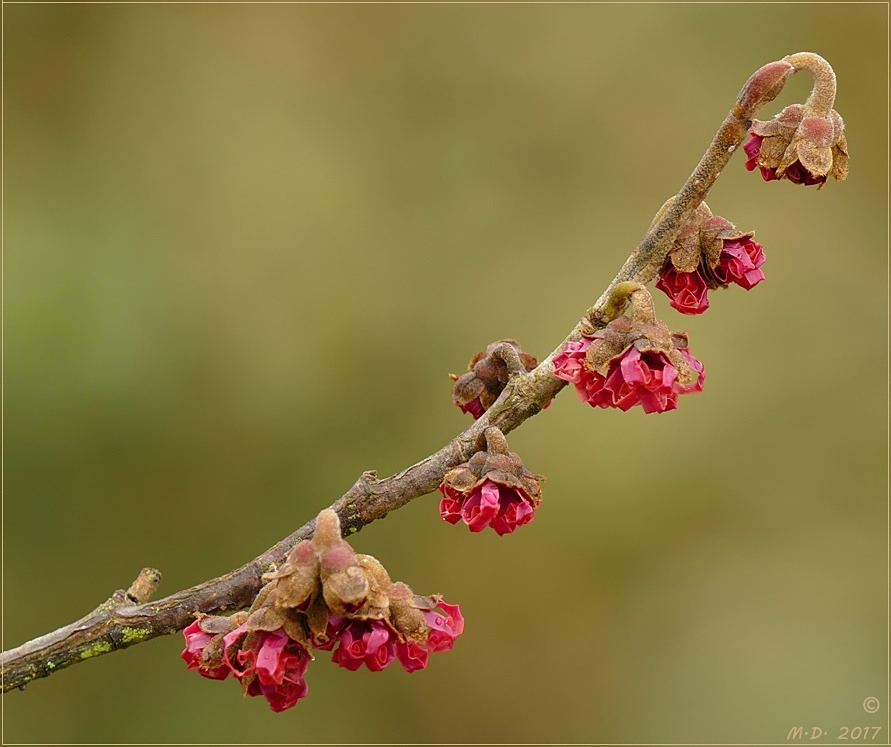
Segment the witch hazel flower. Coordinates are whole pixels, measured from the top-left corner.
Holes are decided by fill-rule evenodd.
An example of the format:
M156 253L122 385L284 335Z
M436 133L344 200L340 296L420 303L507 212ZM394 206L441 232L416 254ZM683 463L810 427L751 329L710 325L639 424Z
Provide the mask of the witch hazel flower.
M804 105L795 104L787 107L769 121L753 120L750 139L743 147L748 159L745 167L752 172L757 166L765 182L785 178L796 184L823 186L829 177L839 180L845 180L848 170L848 151L842 118L834 109L825 117L808 117Z
M354 671L364 666L371 671L381 671L396 659L408 673L426 667L430 653L450 650L455 638L463 632L464 620L457 605L451 605L435 599L419 602L433 607L427 609L415 606L421 613L422 626L427 628L426 640L402 634L392 623L382 619L360 620L346 620L336 617L332 618L333 642L336 647L332 655L332 661L345 668Z
M386 569L374 557L357 553L342 539L338 515L327 508L319 514L313 539L298 543L281 566L262 577L266 581L249 610L227 616L202 615L184 630L186 646L181 655L187 666L208 679L224 680L231 675L240 682L244 696L263 696L277 713L295 706L308 692L305 674L314 650L331 651L334 663L353 671L364 665L372 671L379 671L397 659L409 673L426 667L430 653L449 650L455 638L463 632L464 622L458 606L445 603L439 596L419 597L405 583L391 581Z
M532 521L536 509L540 502L540 483L544 478L527 470L518 456L508 450L506 439L498 428L490 427L485 430L486 449L475 453L468 462L448 471L439 487L443 496L440 502L440 515L447 522L457 524L460 520L473 532L479 532L489 527L500 536L513 532L516 528Z
M488 408L493 404L508 382L511 376L533 370L537 364L536 359L522 350L518 343L512 339L504 339L489 344L484 351L476 354L468 365L468 371L460 376L449 374L455 383L453 389L453 402L465 413L470 412L475 419L479 419Z
M676 409L679 394L702 391L705 377L704 366L689 351L686 333L671 332L663 322L656 320L652 299L646 289L635 283L627 283L621 292L626 294L632 305L632 317L620 316L612 320L602 329L585 336L580 340L567 343L554 359L555 376L574 384L579 397L593 407L616 408L626 411L639 404L646 413L661 412Z
M704 201L697 209L692 218L680 231L654 286L667 294L673 308L684 314L701 314L709 307L708 290L728 287L732 282L749 291L766 277L760 268L765 260L761 245L753 240L753 232L741 232L725 218L713 215ZM673 198L663 207L663 211L671 203Z
M311 656L304 645L290 637L282 627L271 631L250 629L247 622L223 636L224 662L240 681L245 696L262 696L266 698L272 710L279 713L290 708L308 694L308 686L304 678Z
M189 670L195 670L204 677L219 680L226 679L233 670L223 661L223 634L229 630L230 626L238 627L239 619L234 615L230 617L218 617L202 615L183 630L186 643L186 648L182 651L181 656L186 663ZM208 625L208 621L218 621L222 624L215 630L212 624ZM202 628L203 623L209 629Z
M814 75L815 83L812 93L804 104L796 104L786 107L770 121L753 120L750 133L751 139L743 146L747 157L746 168L751 171L758 167L764 181L786 179L797 184L824 186L829 177L844 181L848 172L848 152L843 119L833 108L836 90L836 81L834 71L823 58L813 53L799 53L783 58L796 69L807 69Z

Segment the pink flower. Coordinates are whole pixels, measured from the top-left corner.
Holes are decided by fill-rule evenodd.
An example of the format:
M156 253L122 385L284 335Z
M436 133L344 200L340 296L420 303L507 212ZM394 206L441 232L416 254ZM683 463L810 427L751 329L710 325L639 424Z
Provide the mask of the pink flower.
M745 166L747 170L752 171L758 166L758 159L760 155L762 142L765 138L752 132L750 135L750 139L743 147L744 151L748 157ZM776 169L769 169L762 167L761 171L764 181L777 180Z
M464 619L458 605L453 605L440 601L435 609L422 611L427 624L431 629L426 642L427 648L432 652L448 651L452 648L455 639L464 632Z
M709 306L707 294L709 288L698 268L692 272L679 272L669 262L655 283L655 287L665 292L670 300L670 305L681 313L690 315L703 313Z
M725 241L719 263L714 270L715 277L723 284L734 283L749 291L766 277L759 268L766 261L762 251L762 246L750 238L743 237L742 239Z
M817 176L813 174L803 166L800 161L796 161L786 168L784 175L792 182L798 184L803 184L807 186L823 184L827 181L827 175Z
M247 690L247 695L252 696L261 695L267 699L271 709L275 712L282 712L294 706L299 700L307 695L308 689L306 682L302 678L296 681L286 679L280 685L266 685L258 678L252 680Z
M238 679L251 678L246 693L251 696L264 695L273 711L280 712L291 707L308 692L308 687L303 677L311 657L302 644L293 640L280 628L274 631L247 631L247 625L243 624L224 636L224 662ZM241 647L248 639L248 635L256 637L247 649Z
M559 378L578 385L589 373L585 366L585 359L587 350L593 341L590 337L584 337L580 340L567 342L560 353L553 360L555 375Z
M480 401L479 397L478 397L465 404L461 404L458 400L454 401L464 414L470 412L475 420L480 418L485 411L485 409Z
M708 289L735 283L748 291L765 278L764 273L759 269L765 260L761 246L747 234L737 238L723 239L717 265L710 269L705 257L700 258L700 264L691 272L680 272L668 260L654 286L669 295L671 306L683 314L700 314L709 307Z
M458 605L453 605L440 601L433 610L421 610L426 623L430 629L426 641L420 642L410 640L404 643L396 643L396 655L406 671L410 672L426 667L429 653L447 651L451 649L455 640L464 631L464 620Z
M479 532L489 526L500 536L512 532L518 527L530 522L534 516L534 505L532 499L522 488L502 485L487 479L465 495L446 483L439 485L443 496L440 505L440 514L443 519L454 525L462 519L472 532Z
M705 375L703 365L684 348L678 350L698 376L695 382L684 386L677 381L678 371L665 353L654 351L641 352L632 345L621 355L610 361L606 376L586 368L584 374L579 375L576 389L581 399L591 405L604 408L613 407L626 411L639 403L646 413L661 412L676 409L678 394L702 390Z
M352 671L359 669L363 663L372 671L381 671L396 657L396 646L399 636L384 620L349 620L337 633L339 645L332 655L332 660L339 665Z
M706 375L703 363L696 358L690 353L688 348L679 348L678 352L683 356L687 363L698 375L696 380L686 385L676 382L674 391L678 394L683 394L703 391Z
M561 379L574 384L578 394L582 401L589 402L588 389L600 375L585 366L586 352L594 340L584 336L580 341L571 341L565 344L562 351L553 360L555 376Z
M600 380L595 380L588 390L590 404L602 407L616 407L624 411L639 403L646 412L662 412L676 408L677 400L674 390L674 383L677 377L677 370L669 361L665 353L653 352L642 353L631 346L620 358L611 362L607 375Z
M395 649L396 656L406 672L410 673L417 670L425 668L428 662L429 652L424 644L416 641L408 640L409 641L397 643Z
M802 165L797 159L785 169L784 176L794 183L808 186L821 184L827 181L827 175L815 176ZM750 139L743 147L748 159L745 165L747 170L752 171L758 166L758 162L764 137L751 132ZM777 169L760 166L761 175L765 181L778 180Z
M265 685L279 685L287 679L293 680L302 679L309 662L308 652L298 643L292 641L282 628L272 632L260 632L261 641L256 648L240 651L238 655L239 661L243 664L247 663L257 673L259 681Z
M352 671L356 671L364 664L371 671L382 671L396 658L408 673L427 667L430 652L450 651L456 638L464 631L464 620L459 607L440 601L434 609L421 609L422 614L429 630L427 639L423 641L411 640L401 641L398 633L384 620L363 620L342 618L332 615L329 624L338 645L332 656L332 661Z
M186 647L181 654L181 658L186 661L188 670L197 670L202 676L212 679L222 680L228 677L230 670L225 664L214 668L208 668L201 665L201 659L205 646L214 636L201 630L198 621L196 620L182 631L186 642Z

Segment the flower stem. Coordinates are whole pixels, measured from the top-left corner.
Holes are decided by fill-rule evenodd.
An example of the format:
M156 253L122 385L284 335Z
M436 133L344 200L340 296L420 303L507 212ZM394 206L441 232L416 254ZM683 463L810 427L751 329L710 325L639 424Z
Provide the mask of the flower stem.
M526 369L522 363L515 347L508 342L501 342L491 353L500 359L506 366L511 375L515 375L525 373Z
M823 58L815 53L807 52L800 52L786 56L784 60L793 66L796 72L803 69L808 71L814 76L814 86L810 95L805 103L806 116L829 117L834 104L836 93L836 76L830 64Z
M628 281L647 283L657 275L679 231L691 218L730 158L747 134L752 119L738 117L732 110L721 125L697 166L674 198L628 258L618 274L588 313L591 318L603 317L605 308L612 293L619 284Z
M634 291L628 296L631 304L631 317L634 322L645 324L654 324L656 320L655 307L653 299L651 295L645 287L641 286L640 288Z
M631 281L627 281L618 284L613 289L603 309L601 320L607 322L611 321L620 315L624 310L630 300L636 309L634 294L642 290L648 296L645 286L638 282ZM652 309L652 299L650 299L650 306ZM652 317L649 321L653 321Z
M484 433L487 447L486 450L491 453L508 454L509 451L506 439L501 430L496 427L487 427Z

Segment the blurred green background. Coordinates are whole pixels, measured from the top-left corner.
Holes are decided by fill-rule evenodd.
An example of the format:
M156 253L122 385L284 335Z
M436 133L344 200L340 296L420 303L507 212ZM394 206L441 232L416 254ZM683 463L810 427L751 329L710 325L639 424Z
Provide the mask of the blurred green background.
M751 71L792 51L817 51L835 66L852 159L850 180L819 190L763 181L734 158L709 198L710 206L764 243L767 280L751 292L717 292L703 317L682 318L656 299L671 327L690 330L692 351L708 366L707 390L662 416L592 410L570 391L508 438L530 468L548 477L536 522L511 536L475 535L438 519L436 495L427 496L360 532L353 545L382 559L395 578L462 604L468 627L451 654L435 656L423 672L349 673L321 657L309 669L310 697L284 714L183 669L180 635L159 639L70 669L3 699L6 742L775 742L797 725L821 727L834 739L841 728L887 724L886 425L887 7L883 5L117 5L5 5L5 362L4 647L10 647L78 618L151 564L164 572L163 596L240 565L316 514L368 468L387 475L434 451L471 421L451 404L449 377L490 341L511 336L540 358L552 350L613 276L664 200L681 186ZM802 73L761 118L807 96L811 79ZM861 707L868 695L882 701L875 716Z

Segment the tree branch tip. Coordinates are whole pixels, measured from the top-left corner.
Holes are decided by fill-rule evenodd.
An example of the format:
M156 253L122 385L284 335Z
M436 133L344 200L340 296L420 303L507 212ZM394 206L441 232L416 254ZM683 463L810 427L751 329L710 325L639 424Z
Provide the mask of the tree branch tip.
M153 595L160 585L162 577L161 573L157 569L150 567L145 567L140 572L136 578L124 594L125 599L133 604L141 604L148 601Z

